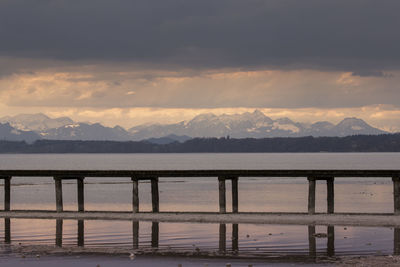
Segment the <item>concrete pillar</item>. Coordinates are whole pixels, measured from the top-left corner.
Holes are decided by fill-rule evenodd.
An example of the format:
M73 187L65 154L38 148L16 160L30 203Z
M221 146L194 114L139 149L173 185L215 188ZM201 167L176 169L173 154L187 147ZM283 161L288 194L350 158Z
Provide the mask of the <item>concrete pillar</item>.
M84 177L79 177L81 178L77 178L77 188L78 206L78 211L84 211Z
M11 177L4 177L4 210L6 211L10 211L10 204L11 186Z
M151 181L151 185L152 203L152 211L155 212L159 212L159 193L158 182L158 178L152 178Z
M316 187L316 179L313 177L308 177L309 186L308 203L308 213L311 214L315 214L315 205Z
M56 204L56 211L58 212L62 212L63 210L63 204L62 187L62 179L58 177L54 177L55 182L55 186Z
M132 190L132 207L133 213L138 213L139 211L139 180L136 178L132 177L132 181L133 185Z
M232 212L234 213L238 213L238 177L235 177L231 179L232 183Z
M330 177L326 179L327 183L327 213L333 214L334 212L334 177Z
M393 188L394 204L394 214L396 215L400 215L400 177L392 177L393 184Z
M219 187L219 207L220 213L226 213L226 192L225 177L218 177Z

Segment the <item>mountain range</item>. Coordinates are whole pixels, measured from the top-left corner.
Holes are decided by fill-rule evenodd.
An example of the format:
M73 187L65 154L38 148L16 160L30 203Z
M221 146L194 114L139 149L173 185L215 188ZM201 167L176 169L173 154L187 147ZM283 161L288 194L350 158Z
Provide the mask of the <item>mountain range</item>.
M0 118L0 139L7 140L24 140L30 142L40 139L59 140L111 140L115 141L146 140L151 143L164 144L176 141L183 142L196 137L219 137L246 138L289 137L313 136L315 137L328 136L374 135L388 133L382 130L372 127L362 120L357 118L345 118L336 125L326 121L318 122L311 124L295 122L288 118L272 119L256 109L253 113L248 112L233 115L223 114L219 116L211 113L201 114L190 120L172 124L149 124L136 126L127 130L119 126L111 127L104 126L99 123L91 123L75 122L67 117L51 118L42 113L36 114L23 114Z

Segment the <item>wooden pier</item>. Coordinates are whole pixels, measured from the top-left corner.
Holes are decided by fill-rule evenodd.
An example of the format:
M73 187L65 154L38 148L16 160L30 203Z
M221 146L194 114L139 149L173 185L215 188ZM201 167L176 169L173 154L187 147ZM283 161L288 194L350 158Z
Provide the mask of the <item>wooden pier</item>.
M190 179L205 177L213 177L217 178L219 195L219 213L223 214L227 213L226 192L226 180L230 180L232 184L232 213L239 213L239 193L238 180L253 177L277 178L282 177L302 177L307 178L309 183L308 204L308 214L315 214L316 197L316 180L324 180L327 184L327 214L334 214L334 179L337 177L345 178L356 177L392 178L393 184L394 215L400 215L400 170L0 170L0 179L4 179L4 211L10 211L11 191L11 183L12 177L48 177L54 177L56 202L56 212L63 212L63 199L62 184L63 180L77 180L77 188L78 212L84 212L84 181L85 177L112 177L129 178L132 182L132 213L140 213L139 186L139 181L145 180L149 180L151 184L152 213L156 213L160 212L159 208L160 204L158 183L160 178L169 178L184 177Z

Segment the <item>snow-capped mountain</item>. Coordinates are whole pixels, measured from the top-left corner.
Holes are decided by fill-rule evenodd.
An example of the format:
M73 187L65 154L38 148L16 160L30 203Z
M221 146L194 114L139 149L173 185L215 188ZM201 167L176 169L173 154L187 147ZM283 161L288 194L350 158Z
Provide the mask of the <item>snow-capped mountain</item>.
M327 122L318 122L310 125L303 123L294 122L288 118L282 118L274 120L266 116L260 110L256 110L252 113L246 112L247 113L229 115L225 114L218 116L210 113L198 115L189 121L166 125L157 124L153 125L139 126L129 129L134 139L138 140L150 138L157 138L173 134L178 135L186 135L192 137L218 137L229 136L235 138L244 138L251 137L255 138L274 137L324 136L343 136L361 134L382 134L386 132L370 126L361 119L351 118L346 118L337 125Z
M344 136L362 134L368 134L373 135L382 134L383 132L384 131L372 127L362 120L357 118L347 118L343 120L332 129L332 135L335 136Z
M231 115L223 114L218 116L211 113L201 114L188 121L164 125L160 124L140 125L127 130L119 126L107 127L97 123L77 123L66 117L52 119L43 114L37 114L29 115L25 114L12 117L2 117L0 121L7 122L8 128L0 134L0 138L10 140L26 140L31 141L37 139L68 140L111 140L115 141L146 140L156 143L169 143L175 140L181 142L193 137L220 137L229 136L233 138L256 138L277 137L324 136L373 135L387 133L383 131L372 127L362 120L355 118L346 118L336 125L325 121L310 124L295 122L288 118L281 118L274 120L258 110L254 111ZM8 133L13 133L19 137L26 136L26 138L19 138ZM35 132L23 131L24 129L34 130Z
M132 139L130 134L126 130L119 126L112 127L106 127L98 123L93 124L81 123L74 123L57 128L49 129L40 133L44 139L61 140L104 140L123 141L127 141Z
M0 140L17 141L23 141L32 142L41 138L38 134L32 131L24 131L16 129L13 127L8 123L4 123L4 124L0 123Z
M329 122L325 121L320 121L322 122L317 122L310 125L304 129L306 137L307 136L334 136L333 131L333 130L335 127L335 125Z
M9 123L13 127L19 130L30 131L34 131L39 132L72 124L75 123L71 119L67 117L51 118L42 113L35 114L21 114L14 116L8 116L0 118L0 123Z
M87 123L78 123L67 117L51 118L41 113L36 114L21 114L14 116L8 116L0 118L0 122L6 122L16 130L14 131L34 131L36 134L36 139L71 140L107 140L124 141L131 140L131 134L121 127L120 126L110 127L106 127L98 123L91 124ZM12 140L8 138L2 138L5 139Z

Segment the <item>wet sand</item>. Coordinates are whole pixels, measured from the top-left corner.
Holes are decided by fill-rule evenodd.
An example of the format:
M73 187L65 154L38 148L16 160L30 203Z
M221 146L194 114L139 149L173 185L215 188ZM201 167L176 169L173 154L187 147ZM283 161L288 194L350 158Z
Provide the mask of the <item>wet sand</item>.
M339 262L335 263L335 265L343 267L354 266L373 267L378 266L395 267L400 266L400 256L397 256L390 255L386 256L377 256L355 257L344 257L339 260Z
M270 263L259 261L241 261L237 260L233 261L225 260L195 259L185 258L181 259L175 258L167 258L145 257L132 260L128 258L122 258L110 256L63 256L51 257L47 256L38 259L34 257L22 259L14 258L9 258L6 262L0 261L2 267L28 266L33 267L50 267L54 266L61 267L73 266L88 267L123 267L127 266L148 267L164 267L168 266L175 267L207 267L221 267L230 266L234 267L263 266L279 267L294 266L294 263ZM314 264L300 263L299 266L314 266L318 267L327 266L333 266L332 264L324 263Z
M23 246L13 245L8 247L9 254L5 257L0 257L0 264L2 267L15 266L90 266L145 266L180 266L184 267L189 266L276 266L280 267L297 265L306 266L330 266L334 264L335 259L310 259L306 260L299 258L276 258L272 257L268 259L235 258L212 256L187 255L161 254L152 253L151 251L137 251L129 249L109 248L91 248L44 246L37 245L29 246Z
M387 255L377 256L349 256L326 258L317 258L306 261L299 261L291 259L273 259L241 259L193 256L188 255L179 257L175 255L151 255L150 252L146 255L142 255L138 252L127 249L93 248L83 248L71 247L63 248L51 246L11 246L8 248L10 255L0 257L0 264L2 267L21 266L81 266L97 266L101 267L106 266L179 266L248 266L277 266L281 267L298 265L303 266L338 266L342 267L353 266L362 266L366 267L379 266L395 267L400 265L400 256Z

